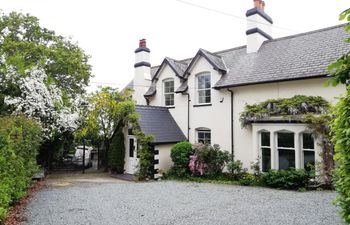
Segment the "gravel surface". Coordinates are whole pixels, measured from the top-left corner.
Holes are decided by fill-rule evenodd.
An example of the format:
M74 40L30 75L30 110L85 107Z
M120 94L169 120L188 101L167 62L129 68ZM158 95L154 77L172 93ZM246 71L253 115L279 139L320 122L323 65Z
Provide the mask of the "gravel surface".
M201 224L216 225L223 224L252 225L301 225L305 224L330 225L342 224L337 214L337 208L331 204L336 193L328 191L306 192L283 191L263 188L228 185L221 185L197 183L187 183L168 181L160 182L138 183L125 182L115 183L78 183L61 187L48 187L42 190L34 196L26 212L28 219L26 224L49 225L67 225L94 224L98 225L131 224L176 224L187 225Z

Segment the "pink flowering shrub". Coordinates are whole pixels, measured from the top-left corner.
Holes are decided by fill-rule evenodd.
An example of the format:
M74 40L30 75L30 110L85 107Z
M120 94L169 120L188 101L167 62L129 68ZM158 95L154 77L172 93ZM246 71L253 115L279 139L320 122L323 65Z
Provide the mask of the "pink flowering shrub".
M217 175L221 174L225 164L229 162L230 158L230 154L226 151L222 151L218 145L211 146L202 144L198 144L194 146L194 155L190 156L190 160L188 166L190 171L192 175L202 176L209 175L209 176L213 175Z

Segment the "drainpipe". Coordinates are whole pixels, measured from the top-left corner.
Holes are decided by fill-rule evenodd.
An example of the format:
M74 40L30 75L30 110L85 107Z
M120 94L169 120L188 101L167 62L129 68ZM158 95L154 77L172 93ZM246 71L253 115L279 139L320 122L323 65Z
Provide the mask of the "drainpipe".
M150 102L149 100L145 95L144 97L146 101L148 107Z
M231 148L232 162L234 159L234 126L233 109L233 105L234 101L233 96L234 98L234 92L232 90L228 89L227 89L231 94Z
M191 102L190 98L190 94L188 93L183 93L183 95L187 95L188 99L187 97L188 105L187 120L187 139L189 142L190 128L190 100Z

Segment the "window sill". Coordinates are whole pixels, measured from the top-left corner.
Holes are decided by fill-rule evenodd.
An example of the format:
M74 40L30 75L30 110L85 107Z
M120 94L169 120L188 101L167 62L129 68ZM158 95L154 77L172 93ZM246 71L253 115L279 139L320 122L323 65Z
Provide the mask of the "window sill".
M201 104L193 105L193 107L199 107L212 106L212 104L210 103L206 104Z
M164 106L169 109L174 109L176 107L174 106Z

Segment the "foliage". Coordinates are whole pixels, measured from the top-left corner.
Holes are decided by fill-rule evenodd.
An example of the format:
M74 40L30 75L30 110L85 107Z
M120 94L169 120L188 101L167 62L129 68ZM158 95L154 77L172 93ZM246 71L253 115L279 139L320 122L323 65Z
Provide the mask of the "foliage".
M338 58L336 62L333 63L328 66L328 69L331 73L332 78L329 80L327 84L331 84L335 86L339 84L344 84L349 85L350 75L350 52L348 52L339 58ZM350 8L341 13L339 19L341 20L345 20L348 22L345 26L345 31L349 33L350 33ZM345 42L350 43L350 37L346 38Z
M204 176L202 175L212 176L221 174L225 164L229 162L230 158L231 158L229 152L220 150L220 146L216 144L212 146L208 145L198 144L194 146L194 155L190 157L189 167L192 174L195 175Z
M23 114L34 119L41 124L45 136L47 140L53 139L56 133L72 132L77 128L79 120L78 111L77 107L68 107L64 106L64 100L62 97L62 93L57 85L53 84L47 84L45 83L48 77L43 69L34 69L29 71L24 77L14 72L12 78L19 76L16 84L18 89L21 93L21 95L16 97L10 96L6 96L4 100L7 106L14 115L18 115Z
M312 171L308 171L301 169L289 169L287 170L270 170L262 175L262 181L264 185L275 188L287 189L291 189L296 190L302 187L306 188L310 179L314 177L314 172Z
M345 95L341 98L337 104L334 112L336 116L332 122L333 140L335 144L335 158L337 165L335 170L336 182L336 189L338 194L337 198L337 202L342 209L341 213L346 222L350 223L350 87L347 87L347 91Z
M123 173L124 171L124 166L125 160L124 162L125 154L124 135L122 131L122 129L117 129L116 133L113 136L110 145L110 151L109 164L112 171L119 173Z
M335 166L334 159L334 149L329 122L333 119L331 113L326 113L324 114L315 116L314 114L309 114L304 118L304 122L308 123L308 127L315 137L319 139L318 143L322 149L320 153L320 157L322 158L322 162L317 165L318 177L319 177L318 182L329 188L333 187L333 171Z
M188 166L190 157L193 153L192 145L188 142L179 142L172 147L171 152L171 158L174 164L172 168L171 169L171 173L179 177L185 176L185 175L189 174Z
M118 90L108 87L104 87L88 96L87 100L88 106L81 111L82 116L84 119L82 125L76 134L76 139L79 140L86 137L93 137L104 142L106 150L105 151L105 158L108 159L109 150L111 138L113 137L115 130L125 126L129 122L137 120L137 115L135 111L135 104L129 97L129 92L119 92Z
M151 151L151 147L150 144L153 139L153 137L148 135L144 135L136 122L133 125L133 130L137 139L138 143L138 147L137 152L139 158L139 162L138 162L136 175L138 179L139 180L143 180L150 179L153 172L154 172L151 167L153 164L154 155Z
M23 113L29 117L39 121L43 128L47 139L51 139L58 133L75 130L77 126L77 109L79 105L80 96L85 92L84 89L88 84L91 74L91 67L88 63L88 57L78 45L48 29L40 26L38 18L20 13L13 12L8 15L0 12L0 110L16 114Z
M26 189L28 186L34 173L37 171L36 158L41 141L41 131L40 126L33 121L26 119L23 117L0 117L0 178L0 222L4 219L7 209L13 201L18 200L26 194Z
M290 98L270 99L263 102L251 105L246 105L245 110L241 113L240 118L241 123L242 127L246 127L246 126L251 124L251 122L258 119L270 117L275 116L283 116L285 117L292 116L290 117L304 115L310 113L317 114L321 114L327 112L330 106L330 105L326 100L321 97L317 96L309 96L297 95Z
M336 203L341 207L341 214L344 220L348 223L350 223L350 119L350 88L349 84L350 76L350 51L342 56L333 64L329 65L328 69L330 70L332 77L328 83L333 85L344 84L347 86L345 95L340 98L334 110L335 117L331 123L331 128L333 136L333 140L335 149L335 154L334 158L336 162L335 176L336 180L336 189L338 194ZM350 33L350 8L340 14L340 20L346 20L345 31ZM344 41L350 43L350 38L348 38Z
M227 168L228 170L231 174L233 179L235 180L239 180L247 173L247 169L245 168L243 168L243 163L239 160L236 161L232 160L227 164Z

